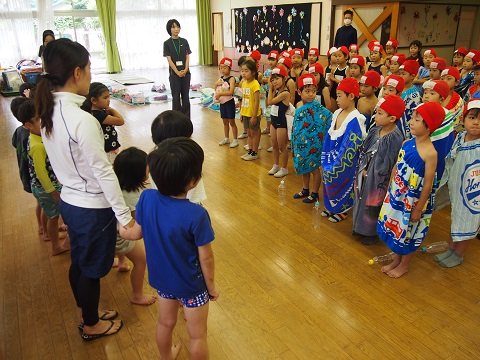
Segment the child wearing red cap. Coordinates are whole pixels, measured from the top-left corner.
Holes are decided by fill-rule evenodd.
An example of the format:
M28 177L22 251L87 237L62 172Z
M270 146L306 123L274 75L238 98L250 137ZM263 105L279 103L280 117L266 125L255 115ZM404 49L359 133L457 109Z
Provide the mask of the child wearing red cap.
M359 54L359 49L357 44L351 44L348 49L349 51L349 57L351 60L353 56L358 56Z
M391 75L385 79L385 81L383 85L382 92L383 97L389 95L396 95L400 96L403 91L405 84L404 79L400 76L393 74Z
M262 88L265 93L268 97L270 79L270 75L273 69L277 66L279 55L278 51L272 49L268 55L267 60L268 58L268 64L269 68L264 71L262 81ZM270 106L266 106L265 111L266 124L266 128L261 131L261 134L270 134L270 128L271 124L270 119L270 110L271 110Z
M330 125L332 117L332 113L315 100L316 96L317 86L314 76L310 74L304 74L299 78L298 85L298 91L302 97L296 109L291 133L292 143L293 161L296 174L302 175L302 181L303 187L302 191L293 195L295 199L303 198L303 203L308 203L317 202L319 198L318 192L321 184L321 175L320 171L323 142L324 137ZM310 173L313 178L312 191L310 194Z
M403 100L398 95L387 95L378 102L375 118L375 126L368 133L361 150L356 171L354 186L355 196L353 211L353 234L362 236L361 243L367 245L371 245L378 241L376 229L378 217L387 189L385 185L389 182L391 173L404 139L403 134L395 124L403 114L405 107Z
M358 101L357 106L358 111L366 117L365 128L368 130L370 127L371 118L377 105L378 101L376 94L380 86L381 78L380 74L373 70L369 70L362 77L360 81L360 88L361 96Z
M404 54L397 53L392 56L390 60L390 64L389 68L390 74L393 74L398 75L399 69L402 64L406 61L406 58Z
M429 79L432 80L441 80L441 72L447 68L447 64L445 59L441 58L434 58L430 63L430 74Z
M454 118L448 110L444 108L445 113L443 122L439 128L432 133L430 137L433 144L438 154L437 169L436 168L437 176L437 182L441 182L445 167L445 158L450 150L454 140ZM448 83L442 80L429 80L423 84L424 94L422 99L423 103L435 102L442 105L446 97L448 97L450 90Z
M325 69L325 73L324 73L326 81L328 85L330 90L332 86L332 82L330 79L330 73L334 73L333 72L337 66L336 61L336 57L332 57L333 53L338 49L335 47L331 47L327 52L327 56L328 64L326 68Z
M271 136L274 164L268 174L277 177L285 177L288 173L287 165L288 161L288 153L286 149L288 140L286 113L290 105L290 95L286 85L286 80L288 76L286 69L280 66L273 69L270 76L269 89L267 101L267 105L271 108L270 114L271 120Z
M473 94L479 90L480 90L480 64L478 64L473 68L474 76L474 84L470 86L464 98L465 102L468 102L472 97L473 99Z
M449 249L444 253L434 256L434 260L439 262L440 266L449 268L462 264L464 255L470 242L480 230L480 213L477 199L478 191L476 187L480 181L479 171L480 147L480 99L472 99L465 106L465 114L463 118L465 130L458 134L447 158L447 172L451 203L451 237L449 241Z
M458 85L460 78L460 74L457 68L451 65L441 72L441 80L444 80L449 86L450 91L448 96L447 96L442 104L443 108L444 107L451 113L454 118L454 131L457 133L463 131L463 126L461 121L464 102L460 95L453 89Z
M352 57L349 62L349 71L350 77L355 78L359 83L365 71L365 59L361 56L357 55Z
M238 146L238 142L237 138L238 134L238 129L235 122L235 102L233 95L235 88L235 77L230 75L231 66L233 62L230 58L223 58L220 62L219 66L220 72L222 75L215 85L216 90L214 98L220 102L220 113L223 121L224 133L224 139L219 142L219 146L229 144L231 149ZM233 141L230 145L229 133L229 124L232 129Z
M366 135L365 126L365 118L355 107L355 101L359 96L360 89L357 81L352 78L345 78L339 84L337 90L337 103L339 108L333 115L331 125L325 137L322 154L323 182L324 205L326 210L322 212L322 216L328 217L329 221L336 223L346 219L346 213L353 205L353 184L360 148Z
M332 84L330 90L330 95L332 99L336 99L336 90L339 83L342 79L349 77L349 70L347 65L348 53L348 49L344 46L337 48L331 48L334 50L332 54L332 60L333 58L336 65L335 69L329 75L329 79Z
M395 253L393 263L382 267L381 271L392 278L398 278L408 272L410 262L414 255L415 250L421 245L427 233L433 209L433 202L435 191L435 171L437 164L437 153L429 136L442 124L445 112L442 107L436 103L419 104L415 109L410 125L413 138L404 142L400 151L397 162L392 174L392 178L378 218L377 231L379 236L390 248Z
M413 84L413 81L418 72L420 66L419 62L412 60L407 60L399 67L399 75L403 77L405 84L405 86L401 96L404 101L406 105L406 109L401 119L397 124L403 132L406 140L411 138L409 123L414 109L414 108L419 105L421 101L421 97L417 89Z
M251 60L254 61L256 66L258 75L257 74L257 79L260 84L264 83L263 82L263 75L260 70L259 72L258 70L260 66L261 54L258 50L252 50L246 58L247 60Z
M417 75L413 81L413 83L419 92L422 97L423 94L423 89L422 87L423 83L427 81L430 77L430 65L432 61L436 56L436 51L433 49L428 49L424 51L423 58L423 66L420 66Z
M393 73L390 71L390 67L391 63L390 61L393 56L397 53L398 44L398 40L394 39L389 39L386 43L385 47L385 51L387 55L384 60L384 65L386 66L387 70L387 75L389 75Z
M467 55L468 51L466 48L461 47L457 49L454 52L452 60L452 65L457 68L457 69L460 73L463 69L463 63L465 55Z
M323 75L324 71L322 65L318 63L313 63L308 69L308 73L314 75L317 85L317 89L316 100L321 103L321 105L325 107L330 111L334 111L332 104L332 100L330 96L330 92L324 76Z
M248 137L248 152L240 157L244 160L249 161L258 159L258 153L260 138L260 124L261 120L260 97L260 85L257 79L258 73L255 62L251 60L247 60L242 64L241 71L243 80L242 85L242 101L240 114L242 115L245 128L247 129Z
M375 71L381 75L385 76L384 77L388 76L387 72L387 68L384 64L383 57L383 46L380 44L371 44L373 45L369 48L370 52L370 62L368 66L368 70L372 70Z
M292 67L289 73L290 77L297 83L297 79L305 72L303 65L304 52L303 50L298 48L295 48L291 50ZM297 91L295 94L295 98L293 103L294 107L301 99L301 98Z
M456 86L455 90L463 99L468 91L470 86L474 84L474 73L473 69L480 61L480 52L472 48L465 56L463 63L463 69L461 73L460 80L459 84Z
M305 71L308 72L309 67L314 64L317 63L318 63L319 57L319 49L315 48L310 48L308 52L308 56L307 57L308 63L305 68ZM323 76L323 71L322 74Z

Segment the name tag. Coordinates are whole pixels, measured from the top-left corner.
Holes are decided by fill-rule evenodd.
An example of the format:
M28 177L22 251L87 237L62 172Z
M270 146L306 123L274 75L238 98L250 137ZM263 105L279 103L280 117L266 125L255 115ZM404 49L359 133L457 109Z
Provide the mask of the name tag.
M176 66L183 66L183 61L176 61Z
M274 116L278 117L278 113L279 107L276 105L271 105L271 115Z
M340 81L343 80L344 77L340 75L335 75L335 78Z

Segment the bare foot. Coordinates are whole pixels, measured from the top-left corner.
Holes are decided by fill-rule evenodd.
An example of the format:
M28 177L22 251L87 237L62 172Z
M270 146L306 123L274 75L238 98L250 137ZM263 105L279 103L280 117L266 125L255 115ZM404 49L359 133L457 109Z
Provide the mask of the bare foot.
M59 226L59 231L62 231L63 232L68 230L68 228L66 224L63 224Z
M46 242L48 241L52 241L51 240L46 233L47 232L44 232L40 235L42 235L42 240Z
M65 239L68 235L68 233L66 232L59 232L59 239L62 240L60 239Z
M118 265L118 272L126 272L130 271L131 268L127 261L123 262L119 262Z
M130 297L130 301L132 304L143 305L147 305L145 306L152 305L156 300L156 296L152 295L142 294L138 295L132 294L132 296Z
M119 265L119 259L116 257L115 256L114 261L112 267L112 268L120 266Z
M172 359L176 359L176 357L177 357L181 347L180 344L173 344L171 349L172 353Z
M391 263L382 267L381 270L383 273L388 274L388 272L394 269L400 264L401 258L397 259L399 260L394 259Z
M120 329L122 325L122 321L120 320L99 320L99 321L96 325L92 326L88 326L84 325L84 333L88 335L98 335L100 334L111 335L115 333ZM109 329L109 328L112 324L113 321L113 326ZM105 333L106 330L107 332Z
M70 250L70 246L64 243L62 245L58 245L60 246L53 248L52 246L52 256L55 256Z
M387 273L387 275L391 278L398 278L408 272L408 264L407 266L400 264L395 268Z
M40 234L40 235L44 233L44 230L42 226L39 226L38 230L38 234Z

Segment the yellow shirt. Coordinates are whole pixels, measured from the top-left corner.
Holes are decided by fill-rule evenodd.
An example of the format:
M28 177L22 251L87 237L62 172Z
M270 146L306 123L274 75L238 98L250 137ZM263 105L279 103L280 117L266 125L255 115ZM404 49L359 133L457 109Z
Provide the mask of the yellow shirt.
M255 93L260 91L260 85L257 80L253 80L250 82L244 81L242 84L242 103L240 112L242 116L251 117L254 115L254 102L255 98L254 97ZM260 103L258 103L258 107L257 116L261 115ZM257 100L260 102L260 99Z
M30 145L29 154L33 161L34 168L36 177L44 189L46 193L54 192L55 188L50 178L48 171L46 162L47 156L46 151L40 136L30 133Z

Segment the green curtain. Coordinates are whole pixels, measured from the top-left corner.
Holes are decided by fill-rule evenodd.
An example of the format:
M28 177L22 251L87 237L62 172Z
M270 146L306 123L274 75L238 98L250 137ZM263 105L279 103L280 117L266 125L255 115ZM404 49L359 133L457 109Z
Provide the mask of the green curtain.
M196 5L198 25L199 43L199 65L210 65L213 63L212 32L212 18L211 11L210 0L196 0Z
M116 0L96 0L97 10L104 35L107 66L107 72L118 72L122 71L122 67L116 40Z

